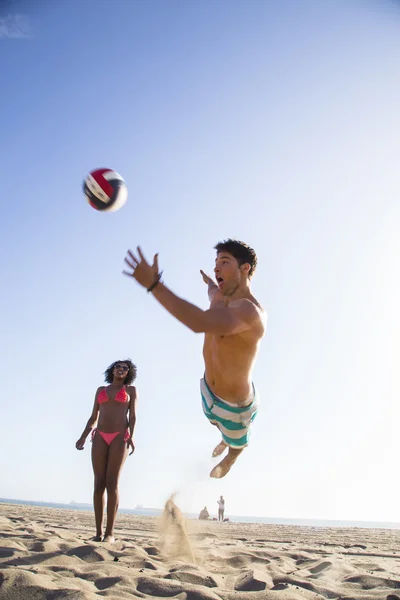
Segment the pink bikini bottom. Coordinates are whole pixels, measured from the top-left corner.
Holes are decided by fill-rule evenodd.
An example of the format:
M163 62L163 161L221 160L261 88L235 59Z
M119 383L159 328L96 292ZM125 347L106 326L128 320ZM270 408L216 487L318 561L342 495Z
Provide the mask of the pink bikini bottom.
M93 429L91 437L92 442L97 431L97 433L99 433L104 440L108 445L110 445L116 436L122 432L106 433L101 431L97 429ZM124 441L127 441L130 437L129 431L127 428L124 435Z

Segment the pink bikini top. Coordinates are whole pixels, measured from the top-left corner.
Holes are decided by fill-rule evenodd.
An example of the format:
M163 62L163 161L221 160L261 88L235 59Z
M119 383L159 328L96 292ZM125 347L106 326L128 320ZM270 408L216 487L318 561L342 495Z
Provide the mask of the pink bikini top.
M115 396L114 400L121 403L124 403L129 401L129 397L127 393L125 388L120 389ZM103 388L99 394L98 397L98 403L101 404L109 401L109 398L107 394L106 388Z

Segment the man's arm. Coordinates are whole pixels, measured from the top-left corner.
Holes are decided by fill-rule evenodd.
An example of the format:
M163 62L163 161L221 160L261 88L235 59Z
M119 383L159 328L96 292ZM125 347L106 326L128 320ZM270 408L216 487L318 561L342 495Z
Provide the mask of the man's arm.
M195 333L209 333L223 335L232 335L241 333L251 328L254 322L259 316L258 311L254 304L248 300L244 299L238 300L232 303L229 308L217 306L209 309L205 311L181 298L176 295L161 282L152 291L153 295L162 306L172 315Z
M160 281L162 273L158 268L158 254L154 256L152 266L147 262L140 247L137 248L138 258L128 249L128 255L125 259L126 263L133 272L123 271L123 273L133 278L150 292L167 311L182 323L196 333L210 333L224 335L231 335L243 332L250 329L256 320L260 318L258 310L254 304L248 300L242 299L232 302L228 308L213 305L205 311L179 297L170 290Z

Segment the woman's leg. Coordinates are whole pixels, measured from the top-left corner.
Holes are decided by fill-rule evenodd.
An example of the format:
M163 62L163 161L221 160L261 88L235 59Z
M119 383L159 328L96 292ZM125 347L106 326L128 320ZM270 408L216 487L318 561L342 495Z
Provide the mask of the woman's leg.
M124 432L122 432L110 443L106 475L107 503L107 524L104 539L104 541L114 542L114 525L118 508L119 502L118 483L122 467L128 455L128 449L127 444L124 440Z
M102 527L104 511L104 495L106 484L106 476L109 448L107 444L100 435L96 431L92 445L92 462L94 474L94 490L93 499L96 527L96 534L95 541L101 541L102 537Z

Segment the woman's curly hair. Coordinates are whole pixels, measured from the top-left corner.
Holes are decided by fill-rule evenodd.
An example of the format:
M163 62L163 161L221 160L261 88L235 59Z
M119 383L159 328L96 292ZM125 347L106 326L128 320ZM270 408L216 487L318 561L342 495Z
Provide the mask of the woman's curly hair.
M113 371L116 364L126 364L129 368L128 372L124 380L124 385L131 385L136 378L137 372L137 368L135 364L129 359L119 360L115 361L108 367L104 373L105 377L105 382L109 384L113 383Z

